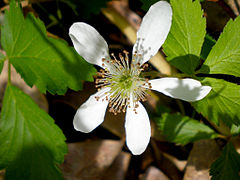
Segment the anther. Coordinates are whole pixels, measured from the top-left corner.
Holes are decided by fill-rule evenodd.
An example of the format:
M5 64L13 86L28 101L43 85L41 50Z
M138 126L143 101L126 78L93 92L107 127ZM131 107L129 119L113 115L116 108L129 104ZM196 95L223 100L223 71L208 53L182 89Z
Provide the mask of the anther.
M110 92L104 92L104 98L103 94L99 96L95 97L98 102L100 100L109 102L109 111L116 115L121 112L126 112L126 108L133 108L133 110L137 115L137 109L139 106L138 101L146 101L146 94L145 89L146 91L146 86L150 87L151 85L148 79L146 79L139 77L140 72L149 65L146 64L141 67L140 61L141 55L139 54L134 54L131 65L128 56L129 53L125 50L123 50L125 57L120 53L118 54L119 58L118 60L113 53L111 55L113 58L106 59L102 57L102 62L103 66L111 65L111 73L107 68L101 69L99 73L97 73L98 77L95 81L95 85L99 92L99 90L104 87L109 87L111 88ZM129 99L131 93L133 97L133 101ZM109 62L111 64L105 64Z
M95 98L98 102L100 98L99 96L95 96Z

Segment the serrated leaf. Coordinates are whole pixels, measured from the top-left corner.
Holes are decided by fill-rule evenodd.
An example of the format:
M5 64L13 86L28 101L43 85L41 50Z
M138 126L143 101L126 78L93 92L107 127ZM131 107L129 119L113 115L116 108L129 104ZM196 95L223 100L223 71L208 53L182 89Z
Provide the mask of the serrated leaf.
M67 151L67 147L65 143L65 138L61 131L54 123L53 119L44 111L37 106L30 97L14 86L8 86L6 89L3 102L3 106L1 114L0 125L0 169L6 168L6 172L5 179L16 180L16 179L33 180L42 180L63 179L61 174L57 165L63 162L64 158L64 155Z
M236 151L234 147L230 141L224 148L222 153L220 157L211 165L210 174L213 177L210 179L215 180L239 180L240 178L239 174L240 168L240 156Z
M210 93L205 98L200 101L199 101L192 103L195 109L205 117L209 120L217 124L218 124L219 120L222 120L225 124L230 126L230 128L232 124L239 125L240 125L240 116L239 112L240 102L240 86L236 84L232 83L219 79L209 78L205 78L201 83L206 84L212 87L212 89Z
M163 46L163 50L167 56L167 60L173 65L185 73L189 74L193 74L195 69L199 64L200 60L199 58L206 31L206 21L203 17L203 13L199 1L185 0L186 1L178 0L170 0L173 11L173 16L171 29L166 41Z
M50 38L46 36L46 30L42 21L36 18L30 13L25 20L19 6L16 6L13 0L10 4L10 11L6 11L5 14L4 24L1 31L2 45L7 54L10 61L29 86L36 85L40 91L44 93L47 91L54 94L64 94L68 88L75 90L82 89L82 80L93 81L92 75L96 72L93 66L84 61L75 51L74 49L69 47L65 41L57 39Z
M172 114L164 113L161 118L156 118L157 123L159 128L166 137L168 141L171 141L177 143L183 144L187 144L187 143L202 139L208 139L217 137L218 134L214 132L214 130L203 124L198 121L186 116L182 116L178 114Z
M0 51L0 74L1 74L4 62L5 58L5 57Z
M237 17L234 21L230 20L225 27L223 32L220 36L217 42L211 51L204 64L200 71L200 72L212 74L227 74L236 76L240 76L240 35L239 31L240 27L240 17Z

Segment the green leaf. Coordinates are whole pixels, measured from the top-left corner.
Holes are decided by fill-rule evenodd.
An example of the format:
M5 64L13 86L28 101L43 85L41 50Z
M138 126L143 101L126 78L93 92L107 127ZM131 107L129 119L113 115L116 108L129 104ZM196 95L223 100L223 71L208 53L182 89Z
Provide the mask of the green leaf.
M220 157L211 165L210 174L212 176L212 180L239 180L240 178L239 174L240 168L240 156L236 151L234 147L230 141L224 148L222 153Z
M6 57L0 52L0 74L1 74L4 62L4 61Z
M217 42L211 51L204 64L200 71L200 72L212 74L227 74L236 76L240 76L240 35L239 31L240 27L240 17L237 17L234 21L230 20L225 27L223 32L220 36Z
M53 119L44 111L37 106L30 97L14 86L8 86L6 89L3 102L3 106L1 114L0 127L0 169L6 168L5 180L6 179L42 180L63 179L59 169L57 165L63 162L64 159L64 155L67 151L67 147L65 143L65 138L61 131L54 123Z
M185 144L198 140L203 139L215 138L218 134L213 131L212 129L196 120L192 119L191 118L186 116L182 116L178 114L172 114L164 113L161 118L157 118L156 120L159 128L166 137L168 141L171 141L176 143Z
M32 14L28 14L25 20L19 6L11 0L10 7L10 11L6 11L5 14L4 24L1 31L2 45L7 54L10 61L29 86L36 85L40 91L44 93L47 91L54 94L64 94L68 88L75 90L82 89L82 80L93 81L92 75L95 73L95 69L76 53L74 49L69 47L65 41L57 39L50 38L46 36L46 30L42 21L36 18Z
M204 37L204 42L202 48L200 58L201 56L201 59L207 60L206 59L212 48L215 44L216 42L217 41L210 36L211 35L206 34L205 39Z
M171 29L166 41L163 46L163 50L167 56L167 60L171 62L170 63L183 72L189 74L193 74L195 69L199 64L200 60L199 58L206 31L206 21L203 17L203 13L199 1L185 0L184 1L180 0L170 0L173 11L173 16Z
M209 120L217 124L218 124L219 120L221 120L227 125L231 128L231 124L240 125L240 115L239 111L240 103L240 86L236 84L225 81L220 79L206 78L202 81L202 84L206 84L212 87L211 91L205 98L200 101L194 102L192 103L195 109L205 117Z

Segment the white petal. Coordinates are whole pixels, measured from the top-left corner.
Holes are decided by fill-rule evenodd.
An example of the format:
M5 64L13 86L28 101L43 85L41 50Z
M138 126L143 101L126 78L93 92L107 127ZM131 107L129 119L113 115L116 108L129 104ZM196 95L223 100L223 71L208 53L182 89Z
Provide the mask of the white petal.
M98 33L96 29L86 23L78 22L79 23L75 23L70 27L69 31L69 35L73 43L75 50L88 62L92 64L94 64L104 68L102 65L102 58L104 58L109 59L108 46L106 42L102 36Z
M136 109L137 113L136 115L132 108L127 108L126 117L125 127L126 133L126 143L132 154L137 155L138 155L144 152L148 144L150 139L151 133L150 123L148 115L145 109L141 103L139 102L138 101L139 107Z
M173 98L184 100L190 102L197 101L202 99L211 91L211 87L209 86L202 86L200 82L196 80L192 79L187 79L169 78L163 78L159 79L156 79L148 81L150 82L152 87L151 89L154 90L158 91L164 94Z
M150 8L146 14L143 19L140 27L137 33L137 39L138 39L134 46L133 51L133 55L136 51L138 55L139 53L143 56L142 60L139 61L137 57L136 60L141 64L145 63L147 61L158 52L158 51L164 42L170 30L172 17L172 10L170 4L165 1L159 1L150 7Z
M76 113L74 117L73 124L75 129L82 132L87 133L92 131L93 130L103 122L107 106L108 106L108 101L107 101L103 98L107 97L106 96L105 92L107 92L111 89L109 88L103 88L103 89L96 93L90 96L88 100L83 104L80 106ZM97 101L95 97L98 96L102 97ZM104 99L104 100L103 102L102 99Z

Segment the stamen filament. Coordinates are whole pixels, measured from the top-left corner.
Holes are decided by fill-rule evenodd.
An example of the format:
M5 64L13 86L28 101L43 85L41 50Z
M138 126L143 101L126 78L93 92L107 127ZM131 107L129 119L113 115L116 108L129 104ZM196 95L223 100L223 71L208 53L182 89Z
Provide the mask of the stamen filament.
M102 62L106 68L97 73L98 77L95 82L97 88L109 87L110 91L106 94L102 94L94 98L98 100L100 99L104 100L109 101L109 111L115 114L122 112L126 112L126 108L130 106L136 114L139 106L138 101L145 101L147 95L146 90L146 86L151 87L151 85L147 79L140 77L140 73L147 68L147 65L140 66L140 60L142 56L138 54L133 55L132 63L130 63L128 55L129 53L125 50L123 51L124 57L120 52L119 57L119 61L113 53L110 55L114 58L108 60L103 57ZM130 96L132 97L130 101ZM105 99L102 97L105 96ZM131 107L130 104L133 106Z

